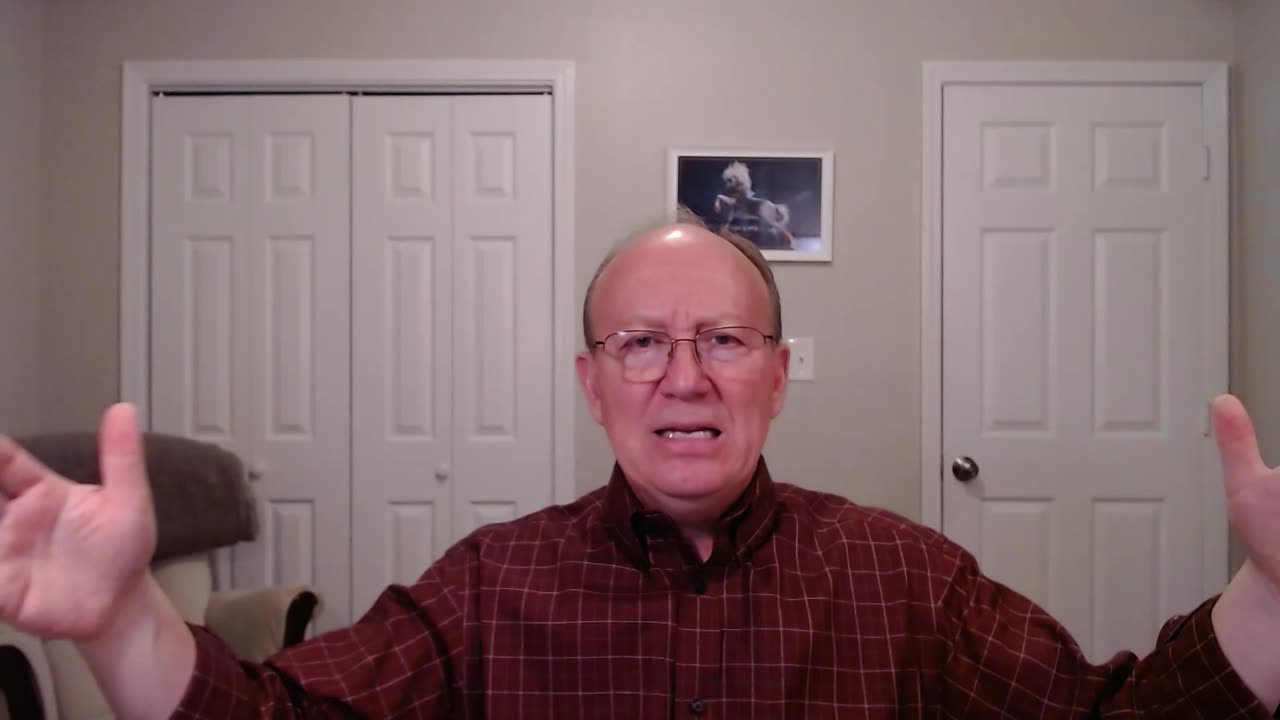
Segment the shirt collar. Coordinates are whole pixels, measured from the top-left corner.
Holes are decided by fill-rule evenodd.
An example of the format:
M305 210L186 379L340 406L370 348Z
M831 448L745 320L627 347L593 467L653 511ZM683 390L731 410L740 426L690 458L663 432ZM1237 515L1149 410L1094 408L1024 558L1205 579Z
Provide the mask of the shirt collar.
M604 500L602 515L604 526L630 562L641 570L648 570L647 536L673 532L677 531L674 521L663 512L644 508L619 465L615 462ZM723 514L718 524L715 541L717 545L725 543L736 559L741 560L766 540L773 527L780 506L775 486L762 456L748 485Z

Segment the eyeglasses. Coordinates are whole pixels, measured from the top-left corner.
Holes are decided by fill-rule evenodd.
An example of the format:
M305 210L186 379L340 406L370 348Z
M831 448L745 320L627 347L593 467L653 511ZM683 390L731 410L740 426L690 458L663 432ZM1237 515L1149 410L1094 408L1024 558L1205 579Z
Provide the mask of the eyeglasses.
M704 369L722 376L740 376L754 368L746 361L769 342L776 342L776 338L751 327L741 325L705 329L692 338L674 338L663 332L648 330L625 330L615 332L592 344L622 364L624 379L633 382L652 382L661 379L665 374L677 342L689 342L693 345L695 356Z

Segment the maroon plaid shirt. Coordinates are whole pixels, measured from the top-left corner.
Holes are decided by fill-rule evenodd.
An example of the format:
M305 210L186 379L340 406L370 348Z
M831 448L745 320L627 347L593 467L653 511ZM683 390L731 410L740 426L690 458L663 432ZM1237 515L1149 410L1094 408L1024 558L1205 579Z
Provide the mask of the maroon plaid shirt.
M549 508L520 520L480 529L452 548L413 585L390 587L357 624L288 649L261 666L238 663L215 637L196 627L197 665L177 716L205 718L329 716L501 718L791 718L984 717L1019 718L1112 717L1269 717L1223 657L1210 621L1210 602L1164 626L1158 648L1143 660L1126 653L1101 666L1089 665L1063 627L1026 599L979 574L974 558L942 536L889 513L864 509L844 499L772 482L763 462L748 490L727 514L709 561L701 564L667 517L643 509L617 470L608 485L567 506Z

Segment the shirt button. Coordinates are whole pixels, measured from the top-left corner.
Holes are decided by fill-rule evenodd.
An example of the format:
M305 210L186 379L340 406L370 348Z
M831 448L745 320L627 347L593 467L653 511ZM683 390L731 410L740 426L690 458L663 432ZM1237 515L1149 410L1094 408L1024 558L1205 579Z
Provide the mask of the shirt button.
M689 702L688 706L691 713L695 715L702 715L706 709L704 701L700 699L694 699Z

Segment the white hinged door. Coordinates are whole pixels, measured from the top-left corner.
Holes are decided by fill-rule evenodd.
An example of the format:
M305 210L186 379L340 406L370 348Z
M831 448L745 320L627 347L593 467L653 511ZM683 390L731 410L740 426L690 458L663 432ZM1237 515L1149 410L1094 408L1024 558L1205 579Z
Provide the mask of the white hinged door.
M949 86L945 93L943 213L943 531L974 552L988 573L1038 602L1063 622L1093 660L1103 660L1118 650L1149 651L1168 616L1191 611L1203 598L1204 531L1201 504L1206 452L1206 294L1210 244L1204 239L1207 187L1203 179L1204 111L1198 86Z

